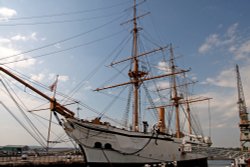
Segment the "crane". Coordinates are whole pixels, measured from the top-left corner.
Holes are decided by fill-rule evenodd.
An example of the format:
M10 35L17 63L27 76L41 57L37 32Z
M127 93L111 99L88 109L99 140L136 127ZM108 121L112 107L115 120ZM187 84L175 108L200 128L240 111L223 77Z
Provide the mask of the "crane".
M238 98L238 103L237 101L239 111L240 123L239 122L240 132L240 138L241 150L244 151L248 151L250 147L250 124L249 122L247 109L244 95L242 81L241 83L241 78L239 70L239 66L237 64L236 67L236 74L237 80Z

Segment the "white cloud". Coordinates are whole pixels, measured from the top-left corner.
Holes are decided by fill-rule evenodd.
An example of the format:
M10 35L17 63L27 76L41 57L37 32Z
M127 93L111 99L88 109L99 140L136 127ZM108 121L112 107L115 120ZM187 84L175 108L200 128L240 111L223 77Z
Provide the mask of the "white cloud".
M30 39L37 40L37 34L38 33L34 32L30 35Z
M229 120L233 120L237 122L238 118L237 109L237 92L235 91L229 91L222 88L220 88L220 91L207 92L206 94L202 95L202 96L206 97L210 97L213 99L211 100L210 101L210 108L212 119L213 124L212 125L212 130L216 131L217 129L215 128L221 128L222 126L216 126L219 125L223 125L224 128L225 127L234 127L234 124ZM203 110L201 109L198 111L203 111L207 108L207 104L204 103L203 106ZM206 122L207 117L205 117L203 121ZM207 113L202 113L203 115L207 115ZM235 89L230 89L233 90Z
M161 70L165 72L167 72L169 69L168 65L166 61L160 61L157 66L156 69L157 67L160 71Z
M16 57L15 56L14 61L16 61L16 63L12 64L12 66L17 67L26 68L31 66L35 64L36 63L36 59L32 58L29 56L20 55Z
M50 73L48 77L49 80L55 80L56 78L56 74L54 73Z
M37 36L36 38L37 33L35 32L33 32L29 35L24 35L18 34L14 36L8 38L4 37L0 37L0 54L1 52L0 59L0 64L5 64L11 67L19 67L26 68L36 63L36 60L27 55L19 54L23 52L22 51L18 49L16 49L15 44L16 41L26 42L29 40L37 40Z
M0 45L3 45L8 44L8 46L11 42L11 40L7 38L0 38Z
M57 49L60 49L61 47L60 43L58 43L54 45Z
M230 46L229 49L230 53L231 51L232 53L236 51L238 49L234 46Z
M18 34L12 37L11 36L11 40L16 41L22 41L33 40L37 40L37 33L36 32L32 32L31 34L26 36L24 35Z
M199 53L203 54L210 50L212 47L217 46L220 42L220 41L217 34L213 34L211 35L206 39L204 44L201 45L198 51L199 51Z
M92 90L93 88L90 83L89 81L85 81L84 84L84 90Z
M15 50L15 49L3 46L0 46L0 54L1 52L0 57L1 59L11 55L19 54L21 52L17 50ZM6 61L1 61L1 63L4 63ZM13 59L14 58L10 59L13 60Z
M227 70L221 71L218 76L217 76L214 78L207 78L206 81L202 82L202 84L208 84L217 86L222 87L232 88L235 87L236 83L235 78L236 75L233 69L229 69Z
M235 142L235 145L239 144L239 135L240 130L238 126L239 121L239 117L237 101L238 101L237 92L236 73L234 68L230 69L224 70L216 76L212 78L208 78L205 82L213 85L220 86L218 87L213 87L212 89L206 88L210 85L203 85L203 89L208 90L206 94L202 95L204 96L213 98L210 105L210 109L212 117L212 134L221 134L221 130L226 133L227 129L229 133L232 134L232 138L231 142ZM250 91L250 87L247 86L250 81L250 62L246 61L245 65L241 65L240 70L241 78L243 86L243 89L247 106L250 105ZM230 146L229 143L220 143L220 141L214 141L221 146ZM222 138L225 136L220 136L220 139L227 140ZM206 121L204 118L203 125Z
M65 75L59 75L58 80L64 82L68 81L69 80L69 76ZM50 80L55 81L56 79L56 75L58 75L54 73L50 73L50 75L49 73L47 78Z
M45 74L41 73L37 74L38 75L33 74L31 75L31 79L36 81L40 82L45 78Z
M231 68L226 70L221 71L218 75L212 78L207 78L205 82L202 83L205 84L209 84L214 85L219 87L219 92L218 89L213 89L213 91L203 96L212 97L217 100L213 100L213 107L217 110L220 108L226 108L220 111L228 111L223 113L223 114L231 117L232 115L236 116L232 113L227 112L230 111L237 106L237 98L238 100L237 93L237 81L235 68ZM250 87L246 86L250 83L250 77L249 79L250 73L250 62L247 62L244 66L240 66L239 72L240 70L241 81L243 86L243 90L245 93L245 98L247 105L250 105L250 92Z
M48 71L46 70L38 74L31 74L31 79L36 81L42 83L49 85L48 87L52 85L56 80L56 76L58 76L54 73L48 73ZM65 75L59 75L58 80L58 84L62 85L58 87L60 87L61 88L63 84L61 83L63 82L67 82L69 79L69 77Z
M19 34L17 35L12 37L11 40L18 41L20 40L25 41L27 40L27 37L23 36Z
M47 38L43 37L42 36L41 41L45 41L46 39Z
M249 58L250 52L250 40L246 41L243 43L238 47L237 48L232 46L233 48L230 49L231 52L235 54L235 58L238 59L244 59Z
M237 38L236 31L237 33L238 23L235 23L229 27L225 33L220 35L220 34L215 33L208 36L203 44L199 47L198 51L200 54L204 54L216 48L218 49L218 47L228 47L232 49L231 46L234 45L235 42Z
M157 89L160 90L170 88L170 83L166 81L160 81L162 82L157 82Z
M59 78L59 80L65 82L69 80L69 76L64 75L60 75Z
M219 24L217 28L219 29L223 28L223 24Z
M8 18L10 18L18 14L17 13L14 9L12 9L5 7L0 7L0 20L8 20Z
M18 59L20 60L23 56L14 57L6 58L7 57L11 55L15 55L20 53L20 52L12 48L2 47L0 45L0 54L1 52L0 59L0 64L3 64L7 65L12 68L14 67L18 67L20 64L11 63L17 61ZM21 66L23 66L22 64Z
M0 37L0 46L2 49L3 51L4 48L9 49L7 48L12 48L12 41L10 39L6 38L4 38ZM3 53L5 54L5 52L2 52L4 53L1 52L0 58L3 57Z
M10 46L5 46L0 44L0 54L1 52L0 59L0 64L6 64L11 67L19 67L26 68L30 66L35 64L36 62L36 60L28 56L20 55L17 54L20 54L22 52ZM18 55L19 56L12 56L14 55Z
M226 34L229 38L230 37L234 38L238 27L238 23L235 23L229 27Z

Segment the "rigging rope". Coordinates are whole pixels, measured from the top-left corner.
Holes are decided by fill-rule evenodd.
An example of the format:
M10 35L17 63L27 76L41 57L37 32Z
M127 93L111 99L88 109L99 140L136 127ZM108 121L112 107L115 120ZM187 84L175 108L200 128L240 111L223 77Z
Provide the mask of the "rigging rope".
M46 140L44 136L41 133L36 127L33 123L25 113L21 106L18 103L15 99L13 95L12 95L10 91L7 87L2 80L0 80L2 84L6 90L12 100L16 105L19 110L22 114L27 122L30 126L33 131L41 141L41 138L39 137L42 137L42 139ZM11 88L10 88L15 95L17 96ZM19 100L21 101L20 97ZM25 106L23 103L22 104Z
M113 103L114 104L117 100L118 98L114 98L103 110L100 114L100 116L98 117L102 118L104 114L108 111L109 107L110 109ZM117 96L118 97L120 96L122 92L126 89L127 86L124 86L122 90L121 90Z
M21 122L11 111L11 110L8 109L7 106L3 105L5 104L1 102L4 107L13 117L32 137L39 143L43 146L42 141L39 135L38 136L36 131L35 132L38 137L39 138L35 137L35 136L26 126L26 125ZM11 94L7 87L6 86L3 82L4 81L0 80L4 87L7 92L13 101L14 101L18 108L21 112L22 114L23 112L23 111L21 107L19 106L21 105L18 105L14 98ZM26 120L30 125L34 132L34 127L32 127L31 123L28 121L29 119L25 117ZM23 115L27 116L24 114L23 114ZM43 137L42 134L41 136Z
M118 47L119 46L123 44L125 40L122 41L122 42L118 44L118 46L107 56L109 57L106 57L91 71L84 79L80 81L78 85L72 90L69 92L71 92L68 97L73 97L75 93L83 87L84 83L86 80L90 80L101 68L102 65L106 63L104 62L108 62L107 61L116 51ZM65 103L68 99L69 98L64 98L63 102L64 101Z
M68 23L77 22L89 21L90 20L99 19L107 17L113 16L121 12L116 12L118 13L114 13L107 15L98 16L87 18L73 19L67 20L63 20L42 22L31 22L23 23L7 24L0 24L0 27L10 27L15 26L13 27L18 26L28 26L41 25L58 24Z
M117 52L115 57L112 59L111 64L116 61L116 60L122 51L131 39L133 37L131 36L126 36L128 37L123 40L121 41L123 42L121 42L113 52L114 52L115 52L115 51L117 48L117 50L116 53ZM119 46L121 46L120 51L119 49L118 51L118 47ZM114 53L112 53L112 54L113 56Z
M103 85L99 87L104 87L104 85L106 85L110 82L114 80L116 79L114 78L117 78L121 73L122 75L122 71L126 69L128 66L128 65L124 67L123 68L123 69L119 71L120 70L116 70L119 72L117 73L109 79L102 84Z
M104 24L97 26L96 27L91 29L87 31L82 32L72 36L65 38L61 40L58 40L58 41L47 44L40 47L34 48L36 49L32 49L25 51L24 51L20 53L11 55L0 59L1 60L3 60L18 56L23 55L27 53L33 52L39 50L49 47L53 46L59 43L64 43L64 42L72 40L80 37L97 30L102 28L118 20L124 16L122 15L118 17L117 17L114 19L108 22L107 22Z
M109 6L97 8L90 9L78 11L66 12L60 13L48 14L44 15L30 16L22 17L8 18L8 22L10 19L10 21L15 20L25 20L30 19L45 18L49 18L53 17L64 16L73 15L86 13L93 12L97 11L104 10L112 8L119 6L121 6L129 2L121 2L123 3L116 4Z
M45 144L36 137L34 135L20 120L13 114L9 108L7 108L7 107L1 100L0 103L6 110L7 111L8 111L17 122L31 135L44 149L46 148Z
M14 113L12 113L1 101L1 103L4 107L25 130L43 147L46 148L46 144L43 142L46 141L46 140L44 136L40 131L33 123L30 119L27 114L26 115L20 104L18 104L17 99L16 101L14 97L11 93L7 87L3 82L4 81L0 80L2 84L7 92L9 96L16 105L17 107L24 117L24 118L29 125L32 130L32 132ZM22 104L27 112L27 110L28 110L24 103L21 100L10 86L9 86L12 91ZM42 117L38 115L33 113L32 115L36 115L41 118L45 119L46 121L50 121L49 120ZM46 126L40 120L35 117L45 128ZM53 134L58 137L56 133L52 131ZM52 122L52 123L56 124L53 122Z
M123 117L124 123L124 127L128 127L128 119L130 110L131 100L133 88L130 84L129 89L128 96L126 108L124 114L124 119Z
M173 118L174 110L173 112L174 108L173 105L168 113L167 111L168 124L167 128L168 126L168 129L172 129L174 127L171 126Z
M16 63L29 60L36 58L38 58L48 56L55 54L61 53L67 51L75 49L81 47L89 45L94 43L97 42L108 39L109 38L113 37L120 34L123 31L118 31L120 32L112 33L112 34L99 39L84 43L72 46L73 47L68 47L68 48L56 51L50 52L43 54L35 56L27 57L25 57L21 59L5 62L1 63L1 65L4 65Z
M158 116L155 105L151 96L149 93L149 92L145 84L144 83L143 81L142 84L142 85L146 94L146 98L147 97L150 104L154 109L153 110L155 111L153 111L155 119L156 121L158 118Z
M200 135L204 136L201 126L201 124L200 124L198 119L194 117L194 115L195 114L191 113L191 119L192 125L193 123L192 129L196 135Z

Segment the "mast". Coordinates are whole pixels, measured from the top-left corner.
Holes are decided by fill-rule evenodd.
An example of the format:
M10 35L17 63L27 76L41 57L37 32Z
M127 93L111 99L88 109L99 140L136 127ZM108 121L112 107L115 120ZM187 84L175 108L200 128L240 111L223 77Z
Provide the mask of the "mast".
M179 111L179 101L183 98L179 96L178 97L177 86L176 79L176 75L172 75L171 80L172 85L171 100L173 100L174 106L175 106L176 120L176 136L177 138L181 138L180 124ZM176 71L176 69L174 61L174 55L172 45L170 45L170 61L171 73L175 73Z
M133 85L134 91L134 100L133 123L133 129L134 131L138 131L139 129L138 124L139 102L138 97L139 90L138 92L139 84L138 78L139 80L138 71L138 61L137 56L138 52L137 43L137 33L138 33L136 13L137 13L136 4L136 0L134 0L134 8L133 27L133 62L134 64L133 71L129 72L128 74L130 77L134 82L134 87Z
M52 117L52 111L53 113L52 109L50 112L49 123L48 131L47 140L47 151L49 151L50 137L51 131ZM57 86L58 79L59 75L56 76L56 81L52 84L51 89L51 91L54 91L52 99L55 99Z
M152 109L159 108L157 109L164 108L170 106L174 106L175 110L175 121L176 137L179 138L183 137L183 134L180 129L180 105L184 104L186 105L186 109L188 124L188 130L189 134L192 134L192 125L191 116L190 103L193 103L208 100L212 99L213 98L200 97L189 99L188 96L184 99L182 94L179 94L177 88L180 87L186 87L187 90L189 84L193 84L196 82L185 83L181 85L178 85L176 76L179 74L184 73L184 78L185 76L185 72L188 72L189 70L176 69L176 66L174 60L175 60L173 48L171 43L169 47L169 48L170 53L170 57L169 64L171 71L171 79L170 84L171 84L169 88L159 89L161 90L170 89L170 99L172 100L172 104L163 105L159 106L148 107L147 109Z
M134 98L133 105L133 122L132 127L133 131L139 131L139 107L140 109L139 102L139 90L140 86L143 82L161 78L166 77L172 76L178 74L188 72L189 70L174 71L170 73L161 75L148 77L148 72L139 69L139 58L143 56L150 56L148 55L156 52L161 51L162 51L170 47L169 46L169 45L155 49L152 50L148 52L140 53L139 54L138 47L138 32L142 29L138 27L137 23L137 19L144 16L149 13L147 13L139 16L137 16L137 7L136 0L134 0L133 13L133 19L132 19L121 24L129 23L127 22L133 22L133 27L132 31L133 39L132 49L132 53L131 57L124 59L120 61L114 62L111 63L110 66L116 65L127 61L130 60L132 61L131 69L129 70L128 75L130 79L130 81L110 86L102 87L104 88L99 88L95 89L95 91L99 91L112 88L123 86L131 84L133 87L133 94Z

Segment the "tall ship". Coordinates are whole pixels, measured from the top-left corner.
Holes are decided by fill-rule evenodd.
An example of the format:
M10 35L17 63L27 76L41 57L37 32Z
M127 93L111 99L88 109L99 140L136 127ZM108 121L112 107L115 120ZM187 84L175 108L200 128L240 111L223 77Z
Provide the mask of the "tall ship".
M191 70L180 69L175 63L174 49L171 44L161 47L156 48L150 51L140 52L138 39L142 29L138 25L138 20L145 15L137 15L137 2L134 0L133 11L133 18L129 21L133 26L131 33L133 38L131 56L121 60L111 62L110 66L115 66L124 63L130 63L127 73L128 78L127 82L116 84L95 89L96 92L122 87L129 87L127 104L127 109L125 113L124 126L113 124L103 119L102 115L90 120L78 118L75 113L62 104L57 101L55 97L50 97L15 75L1 66L0 70L13 78L46 99L50 102L50 110L56 115L58 114L63 118L58 120L62 127L69 137L73 139L79 146L86 162L86 166L110 166L114 167L131 166L145 166L156 165L185 167L183 166L196 167L207 167L207 157L197 153L193 150L193 147L208 147L212 144L210 138L205 136L194 128L198 124L194 122L190 105L193 103L211 99L209 98L199 98L190 97L180 91L188 88L187 87L194 82L187 82L185 74ZM148 58L160 52L161 53L167 52L169 56L168 60L164 59L159 60L153 59L157 64L154 69L161 72L151 72L153 62ZM157 121L147 120L141 116L142 112L150 113L156 117ZM167 88L160 88L156 80L165 81L169 84ZM186 120L187 130L182 129L181 120ZM142 98L149 98L145 108L143 105ZM129 121L129 111L131 107L132 113L132 121ZM179 83L179 77L186 82ZM164 68L159 66L160 63L164 64ZM153 92L153 97L149 94ZM171 107L171 111L167 110ZM174 128L170 128L174 125ZM142 92L143 88L144 94Z

